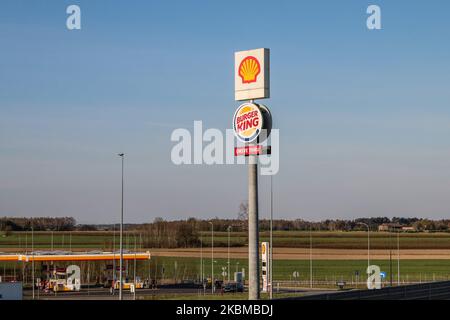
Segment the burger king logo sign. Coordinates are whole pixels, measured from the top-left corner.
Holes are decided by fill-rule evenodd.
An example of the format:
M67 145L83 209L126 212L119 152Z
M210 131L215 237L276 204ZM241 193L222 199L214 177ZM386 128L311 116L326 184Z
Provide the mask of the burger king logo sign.
M251 142L255 140L259 135L263 126L263 115L258 105L251 103L245 103L239 106L234 115L233 126L234 132L237 138L243 142Z

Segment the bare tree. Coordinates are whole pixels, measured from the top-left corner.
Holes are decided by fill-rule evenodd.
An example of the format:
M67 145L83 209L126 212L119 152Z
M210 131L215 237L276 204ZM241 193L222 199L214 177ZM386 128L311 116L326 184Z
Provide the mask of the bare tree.
M238 220L247 220L248 218L248 201L242 201L239 206L238 216Z
M248 201L242 201L239 206L238 217L239 222L240 220L240 225L243 230L246 230L247 228L248 214Z

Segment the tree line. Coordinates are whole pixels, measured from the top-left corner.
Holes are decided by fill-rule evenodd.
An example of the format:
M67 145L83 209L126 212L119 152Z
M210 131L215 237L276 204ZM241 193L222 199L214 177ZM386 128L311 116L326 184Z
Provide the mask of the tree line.
M200 236L210 232L212 228L217 232L232 232L247 231L247 219L221 219L217 218L209 220L202 220L194 218L189 218L185 220L167 221L162 218L156 218L152 223L130 226L129 230L134 230L142 233L144 245L148 247L165 248L192 247L199 247L201 241ZM407 218L395 217L391 219L387 217L375 217L373 218L360 218L352 220L329 219L317 222L306 221L301 219L289 220L281 219L273 220L272 224L274 231L357 231L365 231L368 225L371 231L376 231L381 224L394 224L413 227L415 231L438 231L442 232L449 231L450 220L435 220L415 218ZM270 221L266 219L260 221L260 231L270 231Z
M217 218L206 220L202 219L190 218L183 220L167 221L160 217L149 223L135 224L126 224L123 228L127 231L135 231L141 233L144 247L163 248L196 247L203 245L201 235L210 232L213 226L214 232L238 232L247 231L247 219L244 205L237 219L223 219ZM289 220L285 219L279 219L273 220L273 231L365 231L368 225L371 231L376 231L381 224L394 224L413 227L415 231L442 232L449 231L450 220L434 220L418 218L389 217L374 217L370 218L358 218L353 220L335 219L328 219L317 222L300 219ZM118 225L78 225L73 217L36 217L32 218L16 217L2 217L0 221L0 231L29 231L33 228L36 231L111 231L115 228L117 232ZM260 223L260 228L262 232L270 230L270 221L264 218Z
M0 231L6 232L11 231L31 231L32 229L35 231L71 231L76 229L76 220L72 217L35 217L31 218L19 217L0 217Z

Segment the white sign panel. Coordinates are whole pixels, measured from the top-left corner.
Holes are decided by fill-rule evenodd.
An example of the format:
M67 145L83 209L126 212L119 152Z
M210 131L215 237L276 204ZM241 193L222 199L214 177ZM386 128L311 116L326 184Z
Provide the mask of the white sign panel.
M262 291L264 292L268 292L269 282L269 277L268 279L269 271L269 242L262 242L261 246L262 262L262 276L263 284Z
M270 97L270 76L269 72L270 66L270 50L266 48L235 52L235 100L239 101L244 100L261 99Z

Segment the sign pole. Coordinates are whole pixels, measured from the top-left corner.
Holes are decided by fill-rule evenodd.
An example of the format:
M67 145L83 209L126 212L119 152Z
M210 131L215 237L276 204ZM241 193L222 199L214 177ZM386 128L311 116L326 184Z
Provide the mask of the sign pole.
M258 176L257 172L258 168L257 163L257 156L256 155L249 156L248 174L249 184L248 195L249 199L248 210L249 245L249 300L257 300L260 298L259 277L259 239L258 216Z
M264 99L270 97L269 59L270 51L266 48L257 49L235 52L235 101L250 100L250 103L241 105L236 111L233 122L233 126L236 136L247 145L243 150L235 149L235 156L241 155L239 151L243 151L242 155L249 156L248 171L248 226L249 238L248 251L249 269L248 273L249 287L249 300L258 300L260 296L259 246L258 188L258 173L257 156L263 152L262 147L260 151L258 144L258 137L262 130L267 129L263 127L264 119L270 116L270 112L253 103L253 99ZM270 119L266 125L271 125Z

